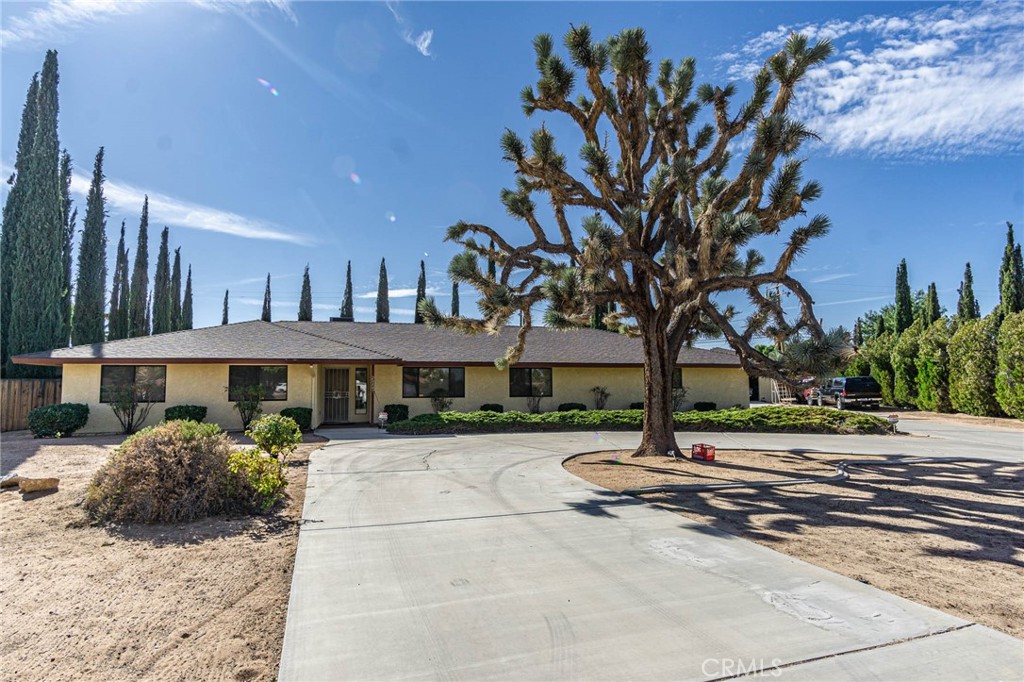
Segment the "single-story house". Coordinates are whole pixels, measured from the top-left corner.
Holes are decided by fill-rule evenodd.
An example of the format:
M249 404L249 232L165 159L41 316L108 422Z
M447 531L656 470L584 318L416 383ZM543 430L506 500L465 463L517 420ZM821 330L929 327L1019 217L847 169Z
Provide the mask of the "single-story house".
M276 322L252 321L27 354L15 357L17 363L62 366L62 402L88 403L91 415L83 432L117 432L120 426L108 403L115 389L141 381L152 387L155 403L146 424L161 421L165 407L186 404L207 406L207 420L228 428L240 428L240 419L233 405L242 389L257 384L263 387L264 412L276 412L289 407L312 408L312 426L375 422L377 413L387 404L404 403L412 416L432 410L430 396L439 390L452 397L452 410L471 411L491 402L526 412L530 403L539 401L542 412L556 409L562 403L576 402L594 408L593 387L604 386L610 394L605 407L620 410L643 400L642 341L602 330L559 331L540 327L530 331L522 359L507 370L498 370L493 363L515 339L517 328L505 328L497 335L469 335L419 324L344 322ZM734 352L684 347L679 354L676 379L687 389L686 402L711 401L721 407L749 405L748 380Z

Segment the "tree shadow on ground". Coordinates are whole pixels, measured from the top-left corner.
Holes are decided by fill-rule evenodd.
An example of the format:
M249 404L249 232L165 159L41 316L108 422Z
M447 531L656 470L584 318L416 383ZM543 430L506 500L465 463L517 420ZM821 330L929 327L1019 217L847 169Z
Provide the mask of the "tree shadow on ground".
M1024 569L1024 562L1017 555L1024 547L1024 521L1020 513L1024 490L1024 466L985 460L957 462L853 467L850 480L838 483L762 489L737 489L698 493L668 493L644 495L643 499L672 511L699 514L707 518L706 523L717 529L770 543L780 540L779 534L796 535L813 526L840 529L866 528L879 531L938 536L962 545L954 549L924 547L923 551L932 555L1001 562ZM768 471L760 468L729 464L722 468Z

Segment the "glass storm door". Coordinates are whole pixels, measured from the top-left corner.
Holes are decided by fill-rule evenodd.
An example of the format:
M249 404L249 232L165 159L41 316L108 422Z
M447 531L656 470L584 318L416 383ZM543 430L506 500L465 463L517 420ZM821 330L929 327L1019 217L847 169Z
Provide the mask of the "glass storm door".
M349 369L325 369L324 418L324 423L344 423L349 421Z

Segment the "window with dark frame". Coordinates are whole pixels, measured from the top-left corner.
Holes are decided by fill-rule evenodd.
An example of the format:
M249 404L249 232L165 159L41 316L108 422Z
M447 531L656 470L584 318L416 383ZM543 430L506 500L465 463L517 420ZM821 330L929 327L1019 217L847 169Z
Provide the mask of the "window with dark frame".
M270 366L258 366L238 365L229 367L228 401L234 402L242 399L244 389L253 386L261 386L263 390L263 401L286 401L288 397L288 365Z
M549 397L553 395L552 368L509 368L509 397Z
M165 402L166 392L166 366L162 365L102 365L101 372L100 403L114 403L123 389L134 389L136 399L141 402L149 402L160 403Z
M678 389L683 388L681 367L675 367L672 374L671 389Z
M403 398L430 397L440 395L451 397L465 397L465 369L461 367L403 367Z

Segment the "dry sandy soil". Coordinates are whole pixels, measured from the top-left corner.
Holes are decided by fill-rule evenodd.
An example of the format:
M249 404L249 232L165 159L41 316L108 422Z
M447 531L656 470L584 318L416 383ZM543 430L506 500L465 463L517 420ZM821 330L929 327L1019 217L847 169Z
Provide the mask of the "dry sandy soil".
M73 437L60 440L34 440L28 432L3 433L0 468L27 476L61 478L59 492L24 500L15 487L0 493L0 650L1 680L122 680L146 678L168 680L271 680L276 678L302 506L309 453L323 445L316 441L302 444L288 469L289 498L273 515L251 518L217 517L190 524L158 526L92 527L80 504L93 474L122 440L121 436Z
M1024 633L1024 466L990 461L851 468L848 482L767 489L740 489L727 491L645 494L643 499L692 519L948 613L990 626L1020 638ZM697 484L834 475L834 462L852 457L817 453L720 450L714 463L663 458L631 458L628 451L591 453L566 461L565 469L591 482L614 491L663 484Z

